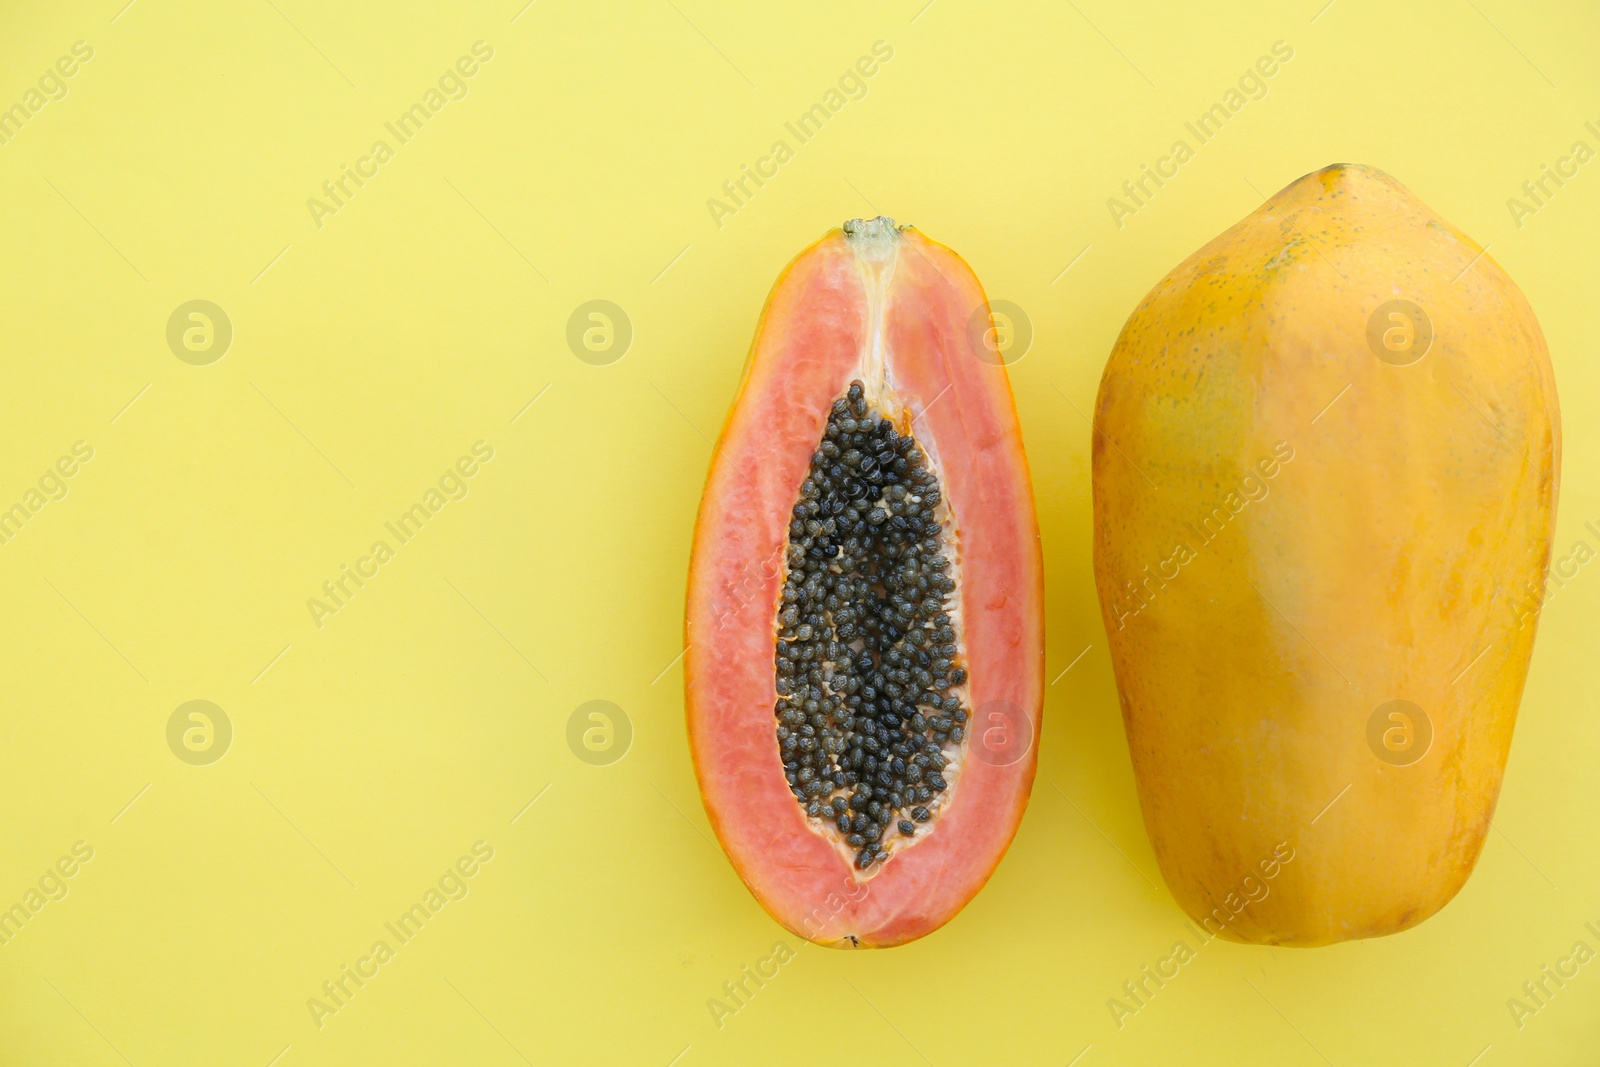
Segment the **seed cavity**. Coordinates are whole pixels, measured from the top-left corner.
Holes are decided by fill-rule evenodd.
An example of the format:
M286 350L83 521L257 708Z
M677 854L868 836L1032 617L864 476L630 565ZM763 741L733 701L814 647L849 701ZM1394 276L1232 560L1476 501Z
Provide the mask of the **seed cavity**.
M788 786L809 816L853 851L861 870L888 859L891 839L916 839L950 785L943 773L959 758L969 714L957 692L968 677L955 624L946 606L957 584L950 574L949 539L936 511L942 499L938 479L913 436L900 434L883 414L870 408L859 379L831 405L826 429L813 455L788 527L785 576L776 622L776 736Z

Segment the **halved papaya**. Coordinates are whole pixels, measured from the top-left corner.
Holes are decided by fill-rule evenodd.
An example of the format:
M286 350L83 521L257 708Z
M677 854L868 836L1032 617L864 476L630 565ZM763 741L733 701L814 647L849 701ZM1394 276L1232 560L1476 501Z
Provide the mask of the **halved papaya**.
M691 751L709 819L736 871L769 914L794 933L821 945L890 947L923 936L951 918L986 883L1017 829L1034 777L1043 688L1042 563L1030 483L1010 388L984 293L972 271L952 251L886 218L848 222L804 251L781 275L767 301L736 397L713 455L693 542L685 623L687 715Z
M1399 932L1433 915L1461 889L1479 855L1496 805L1529 662L1550 554L1562 446L1555 384L1545 341L1528 300L1484 248L1436 214L1391 176L1371 167L1338 164L1304 176L1181 263L1154 287L1128 319L1104 372L1096 408L1093 456L1094 565L1145 824L1162 871L1180 906L1212 933L1241 942L1309 946Z

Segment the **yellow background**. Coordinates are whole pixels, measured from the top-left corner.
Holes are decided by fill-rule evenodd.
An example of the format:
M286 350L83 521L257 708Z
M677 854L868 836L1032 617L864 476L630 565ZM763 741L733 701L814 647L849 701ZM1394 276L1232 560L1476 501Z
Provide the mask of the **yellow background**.
M932 1064L1590 1064L1600 1057L1600 963L1590 963L1519 1030L1505 1002L1600 923L1595 633L1600 566L1589 564L1547 604L1498 816L1474 878L1446 910L1410 933L1314 951L1209 945L1120 1030L1106 1002L1188 933L1158 874L1141 825L1089 568L1088 413L1109 346L1133 305L1168 268L1297 176L1337 160L1380 165L1483 244L1523 287L1547 332L1564 406L1566 451L1556 554L1600 544L1595 412L1600 161L1517 227L1505 202L1600 122L1600 14L1581 3L1314 1L1236 5L934 2L739 5L687 0L330 6L301 0L101 0L83 5L6 4L0 16L0 106L10 107L79 39L95 54L0 152L0 507L16 502L80 439L95 455L0 553L1 906L17 901L80 839L95 854L0 952L0 1060L7 1064ZM709 454L767 289L790 256L842 219L882 212L949 244L1033 322L1034 344L1012 371L1042 520L1047 570L1049 692L1034 802L993 882L945 930L897 951L849 954L805 946L763 915L709 837L682 728L681 609L690 533ZM479 39L495 53L441 112L319 229L305 205ZM495 457L335 615L315 626L306 603L480 439ZM1160 156L1279 39L1295 56L1148 205L1116 227L1105 201ZM495 853L453 901L319 1029L306 1005L480 839ZM591 298L624 307L635 337L619 362L590 366L567 348L567 317ZM236 335L220 362L190 366L167 348L168 316L194 298L222 306ZM189 699L215 701L235 730L220 762L190 766L167 747L168 717ZM565 740L574 708L612 700L632 722L632 749L610 766L581 762ZM807 145L783 130L880 39L894 55ZM719 228L705 202L782 137L796 156ZM797 955L719 1029L706 1003L782 940Z

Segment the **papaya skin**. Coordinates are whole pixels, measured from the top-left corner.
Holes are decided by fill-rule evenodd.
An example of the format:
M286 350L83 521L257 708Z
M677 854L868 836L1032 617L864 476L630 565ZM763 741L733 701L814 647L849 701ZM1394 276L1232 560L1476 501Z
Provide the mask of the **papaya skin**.
M1042 555L1027 464L1006 368L975 350L971 323L980 309L992 328L988 301L974 272L952 250L883 217L849 222L809 247L783 271L767 300L735 399L713 454L694 534L685 609L685 705L689 747L708 820L735 871L762 908L797 937L835 948L889 948L927 936L955 916L991 878L1020 824L1034 780L1042 720L1044 664ZM994 729L998 708L1027 716L1027 751L1007 758L984 758L980 733L971 733L942 809L886 861L865 870L794 801L775 736L775 656L789 523L832 403L857 379L882 412L909 429L940 474L957 586L951 604L964 648L969 729Z
M1436 913L1461 889L1478 858L1498 797L1533 643L1551 549L1561 439L1554 378L1540 325L1517 286L1483 249L1378 169L1338 164L1302 177L1178 266L1142 300L1119 336L1099 387L1093 437L1094 567L1145 826L1175 901L1210 933L1247 943L1312 946L1403 931ZM1432 324L1431 345L1404 350L1427 332L1413 314L1368 325L1391 300L1411 300ZM1417 706L1392 719L1396 699Z

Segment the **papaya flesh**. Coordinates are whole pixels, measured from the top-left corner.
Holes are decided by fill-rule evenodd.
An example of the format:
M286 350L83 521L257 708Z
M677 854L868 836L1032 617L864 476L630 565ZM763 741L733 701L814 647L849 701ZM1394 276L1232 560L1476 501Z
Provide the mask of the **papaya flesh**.
M686 712L691 753L708 818L735 870L761 905L789 931L822 945L895 946L926 934L951 918L984 885L1016 832L1033 780L1043 689L1042 564L1029 478L1006 370L992 346L992 316L977 278L955 253L890 219L856 220L825 236L789 264L771 292L711 464L694 535L686 607Z
M1122 329L1100 383L1092 455L1095 573L1145 825L1162 872L1180 907L1212 933L1242 942L1308 946L1393 933L1421 923L1456 895L1475 865L1496 804L1528 665L1550 553L1560 457L1558 402L1545 340L1527 300L1485 250L1376 168L1341 164L1304 176L1179 265L1146 296Z

